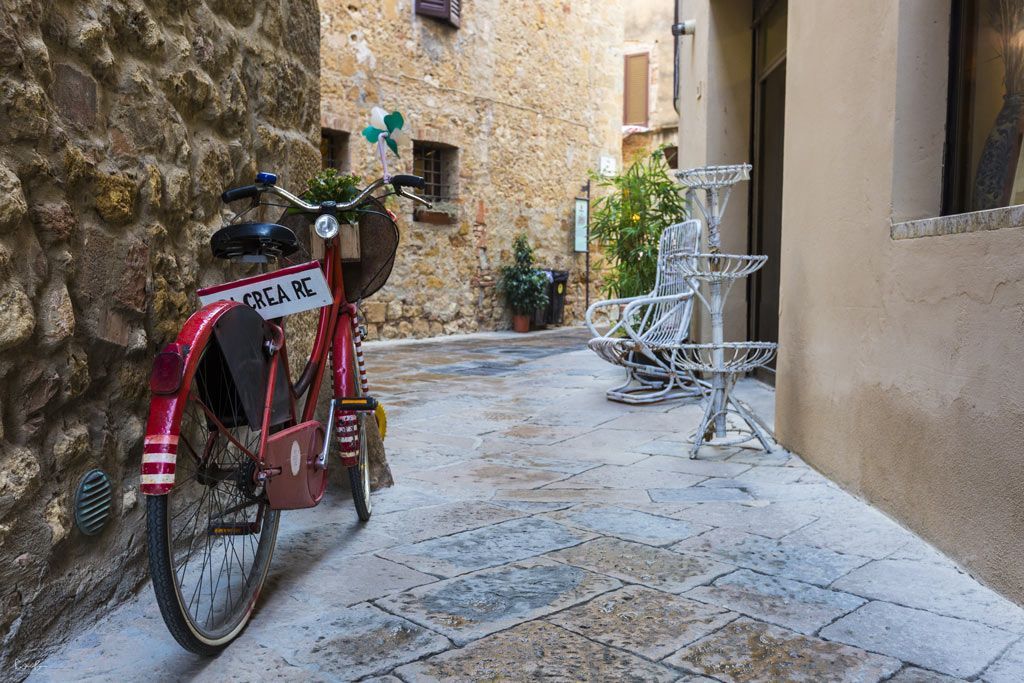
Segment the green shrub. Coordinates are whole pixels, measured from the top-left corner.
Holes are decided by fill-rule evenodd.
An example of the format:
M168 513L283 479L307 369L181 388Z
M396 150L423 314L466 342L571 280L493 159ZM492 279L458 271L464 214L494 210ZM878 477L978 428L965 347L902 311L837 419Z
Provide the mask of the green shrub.
M548 281L546 275L534 268L533 250L525 234L517 234L513 242L513 263L501 266L501 276L498 283L498 289L503 295L514 314L523 315L532 315L535 310L546 305L548 301Z
M602 290L608 297L631 297L651 292L655 282L659 238L664 227L684 220L686 213L685 189L669 176L669 169L665 161L663 149L659 148L650 154L636 159L622 174L607 178L594 176L599 186L610 191L594 202L590 231L591 241L599 242L607 262Z

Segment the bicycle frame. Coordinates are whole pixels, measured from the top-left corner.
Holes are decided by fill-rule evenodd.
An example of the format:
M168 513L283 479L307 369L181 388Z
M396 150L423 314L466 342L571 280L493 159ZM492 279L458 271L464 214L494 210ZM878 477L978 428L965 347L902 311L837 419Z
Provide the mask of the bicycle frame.
M187 320L174 343L168 345L158 354L151 379L152 400L145 434L140 485L143 495L165 495L173 488L181 416L200 358L189 350L205 346L217 322L231 309L245 305L232 301L218 301L203 307ZM320 309L315 339L308 363L298 382L293 384L289 375L285 334L281 326L271 323L279 342L277 352L273 354L265 393L264 424L268 419L274 396L276 374L282 365L286 375L292 424L313 419L330 349L333 361L332 386L335 398L356 396L357 365L352 342L353 327L357 314L356 306L348 301L345 296L340 249L337 237L327 242L321 265L332 292L332 305ZM258 454L241 449L259 464L265 461L268 429L263 431ZM300 419L296 419L296 401L305 391L306 397ZM333 423L325 429L334 430Z

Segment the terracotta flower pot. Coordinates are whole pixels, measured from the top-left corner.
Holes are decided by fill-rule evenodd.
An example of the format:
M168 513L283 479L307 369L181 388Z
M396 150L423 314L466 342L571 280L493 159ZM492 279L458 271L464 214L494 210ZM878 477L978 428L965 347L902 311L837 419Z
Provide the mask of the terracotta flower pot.
M513 328L515 332L522 333L527 333L530 329L530 315L513 314Z

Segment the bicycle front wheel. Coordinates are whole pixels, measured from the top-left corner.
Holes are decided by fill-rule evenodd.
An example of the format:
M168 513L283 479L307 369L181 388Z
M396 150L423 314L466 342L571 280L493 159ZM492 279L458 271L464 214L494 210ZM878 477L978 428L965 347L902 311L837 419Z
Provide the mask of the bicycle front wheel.
M169 494L147 497L147 524L150 573L160 611L170 632L185 649L206 656L219 652L244 630L268 572L277 535L280 512L269 509L262 487L254 480L256 465L241 447L253 454L258 450L260 431L251 430L245 421L228 417L244 414L215 342L206 346L181 417L175 484Z

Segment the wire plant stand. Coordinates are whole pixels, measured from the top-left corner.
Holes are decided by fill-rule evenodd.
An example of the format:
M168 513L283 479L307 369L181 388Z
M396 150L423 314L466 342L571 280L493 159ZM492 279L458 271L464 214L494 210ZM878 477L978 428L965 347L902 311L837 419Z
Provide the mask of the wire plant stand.
M705 406L703 416L692 438L691 458L695 458L702 445L728 446L757 440L765 451L770 452L775 448L771 435L743 405L730 395L736 381L741 375L768 364L774 359L778 345L770 342L724 342L724 303L734 283L759 270L767 260L767 256L725 254L721 252L720 223L732 189L739 182L748 180L751 168L749 163L723 166L710 166L679 171L676 176L688 189L689 206L699 208L707 226L707 251L680 257L679 268L704 286L696 294L711 316L711 343L683 344L674 358L679 370L710 375L710 388L704 396Z

